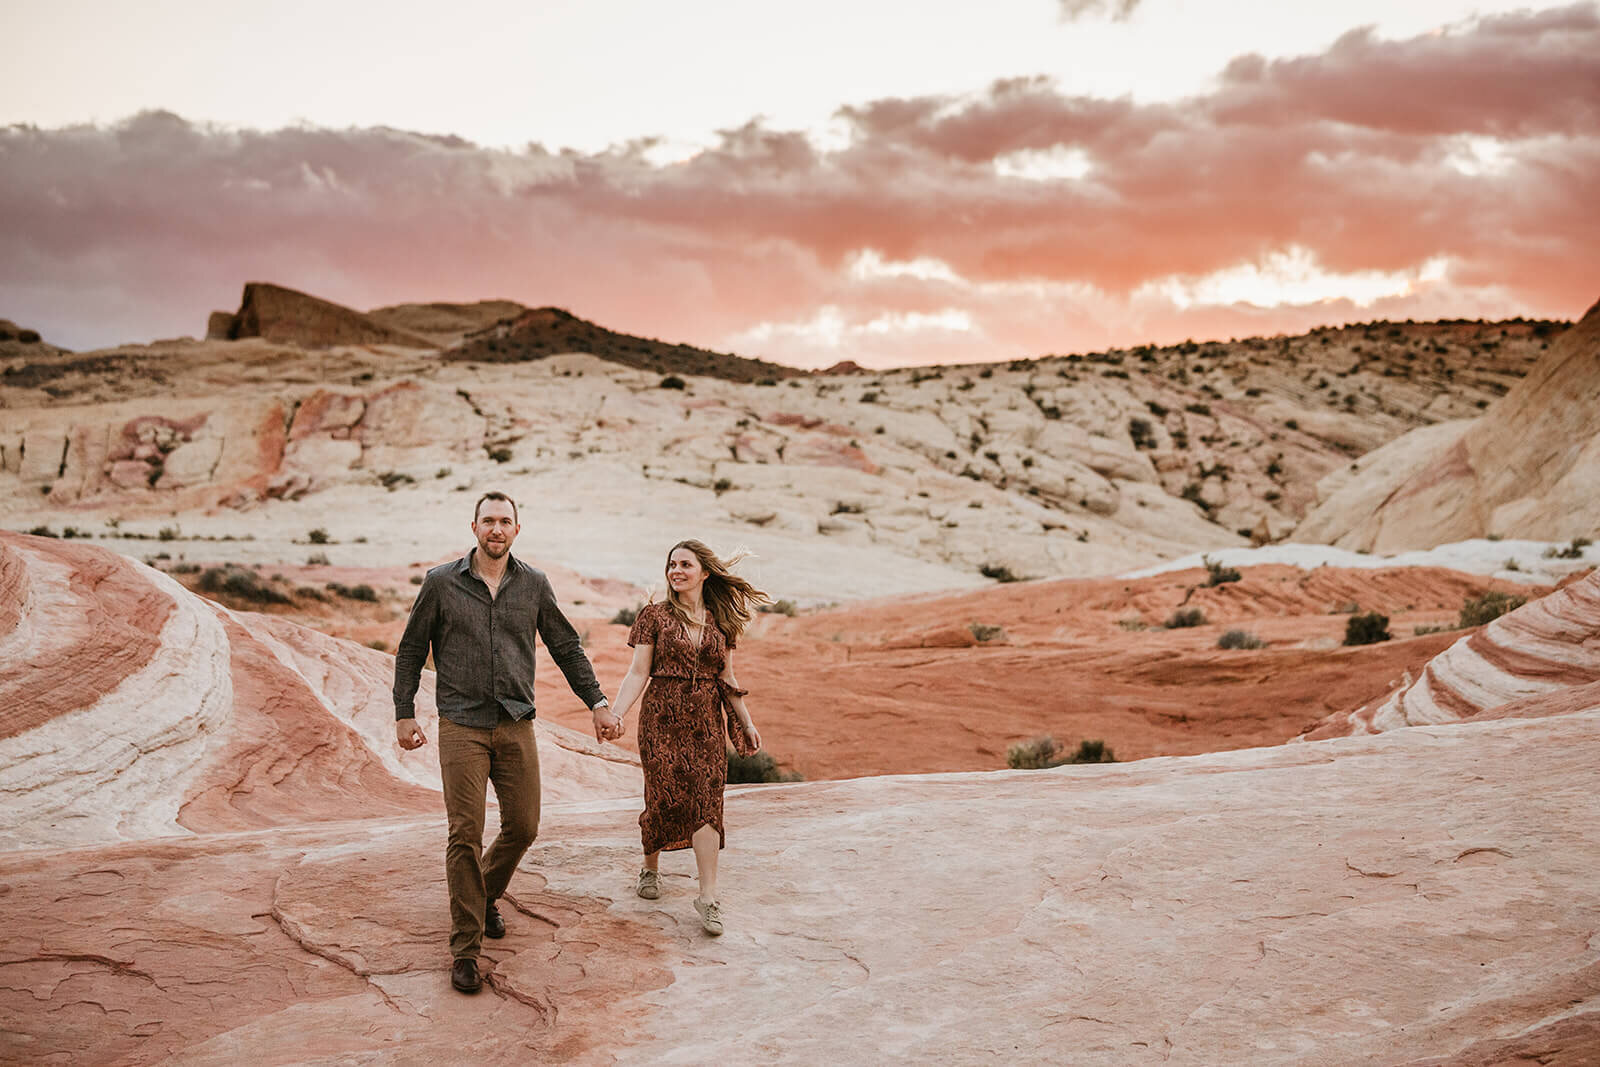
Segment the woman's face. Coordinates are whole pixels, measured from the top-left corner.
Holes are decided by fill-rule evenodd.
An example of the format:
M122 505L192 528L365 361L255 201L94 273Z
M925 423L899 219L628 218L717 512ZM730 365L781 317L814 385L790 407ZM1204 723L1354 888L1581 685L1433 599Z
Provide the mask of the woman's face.
M669 586L676 595L698 595L705 580L706 573L695 553L686 548L679 547L671 552L667 565L666 575Z

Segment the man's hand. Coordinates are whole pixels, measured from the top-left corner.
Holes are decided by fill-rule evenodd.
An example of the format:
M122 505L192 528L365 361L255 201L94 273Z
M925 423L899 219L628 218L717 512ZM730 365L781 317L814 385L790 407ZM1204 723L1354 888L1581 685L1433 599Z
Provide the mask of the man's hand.
M594 709L593 714L593 724L597 741L615 740L623 735L623 721L611 711L608 705Z
M396 730L397 742L403 749L412 750L420 747L426 744L426 738L414 717L396 720Z

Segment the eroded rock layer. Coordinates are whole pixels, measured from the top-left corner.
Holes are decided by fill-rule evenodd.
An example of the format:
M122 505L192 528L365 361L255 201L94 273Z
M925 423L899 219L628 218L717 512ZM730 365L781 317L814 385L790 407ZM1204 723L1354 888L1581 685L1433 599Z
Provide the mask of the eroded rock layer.
M1596 572L1496 619L1463 637L1430 661L1413 682L1409 676L1394 692L1353 712L1332 715L1303 736L1313 740L1355 733L1375 733L1407 726L1461 722L1472 719L1545 715L1600 708L1600 572Z
M287 621L229 610L193 594L160 572L95 546L0 532L0 602L13 606L0 619L0 790L8 799L0 849L71 847L194 832L237 831L321 821L435 811L440 805L434 748L402 755L393 742L392 659L377 651L310 631ZM551 801L630 795L638 790L638 766L616 749L606 754L573 730L538 724ZM425 673L418 716L430 738L435 734L431 671Z

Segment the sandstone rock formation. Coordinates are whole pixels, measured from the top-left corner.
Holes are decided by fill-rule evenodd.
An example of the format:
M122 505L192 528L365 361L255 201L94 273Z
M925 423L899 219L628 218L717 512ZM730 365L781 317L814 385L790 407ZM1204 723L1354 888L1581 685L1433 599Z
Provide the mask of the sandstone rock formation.
M1432 427L1409 434L1417 440L1391 446L1394 451L1362 477L1318 486L1327 498L1295 531L1296 538L1389 553L1491 534L1556 540L1592 535L1600 526L1600 303L1576 326L1556 339L1531 372L1481 418L1459 429Z
M1557 714L1600 708L1600 572L1596 572L1500 617L1460 639L1427 664L1416 679L1352 712L1332 715L1304 735L1310 739L1379 732L1406 726L1451 723L1481 719Z
M277 343L296 344L306 348L325 348L330 346L379 344L428 349L437 346L428 339L385 323L352 309L291 289L263 282L250 282L245 285L241 305L236 313L228 335L230 340L259 337Z
M508 317L469 333L443 356L450 361L523 362L566 353L583 353L616 363L661 374L700 375L744 382L791 377L801 373L792 367L698 348L687 344L675 344L613 332L559 308L543 307Z
M366 314L375 321L410 334L427 338L440 348L449 348L459 343L467 335L520 315L528 310L523 304L507 300L484 300L469 304L441 303L395 305L371 310Z
M393 743L392 659L278 620L229 611L190 593L165 575L98 547L0 532L0 601L11 608L0 620L0 789L8 798L0 849L72 847L195 832L245 830L375 814L434 811L439 774L430 759L401 755ZM639 787L638 769L619 753L600 757L594 744L563 728L539 724L551 799L629 795ZM418 700L419 720L432 735L431 673Z

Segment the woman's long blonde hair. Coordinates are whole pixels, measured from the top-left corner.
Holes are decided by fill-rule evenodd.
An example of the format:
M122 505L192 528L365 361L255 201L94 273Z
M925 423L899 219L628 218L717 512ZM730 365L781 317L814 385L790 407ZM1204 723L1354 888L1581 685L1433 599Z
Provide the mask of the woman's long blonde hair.
M756 605L772 602L770 596L745 579L732 573L730 569L751 554L738 549L726 561L719 559L709 547L694 538L678 542L668 551L667 562L669 567L673 552L684 548L695 555L706 574L702 590L702 601L709 616L728 641L736 642L750 623ZM687 629L690 622L689 616L668 583L665 603L670 613Z

